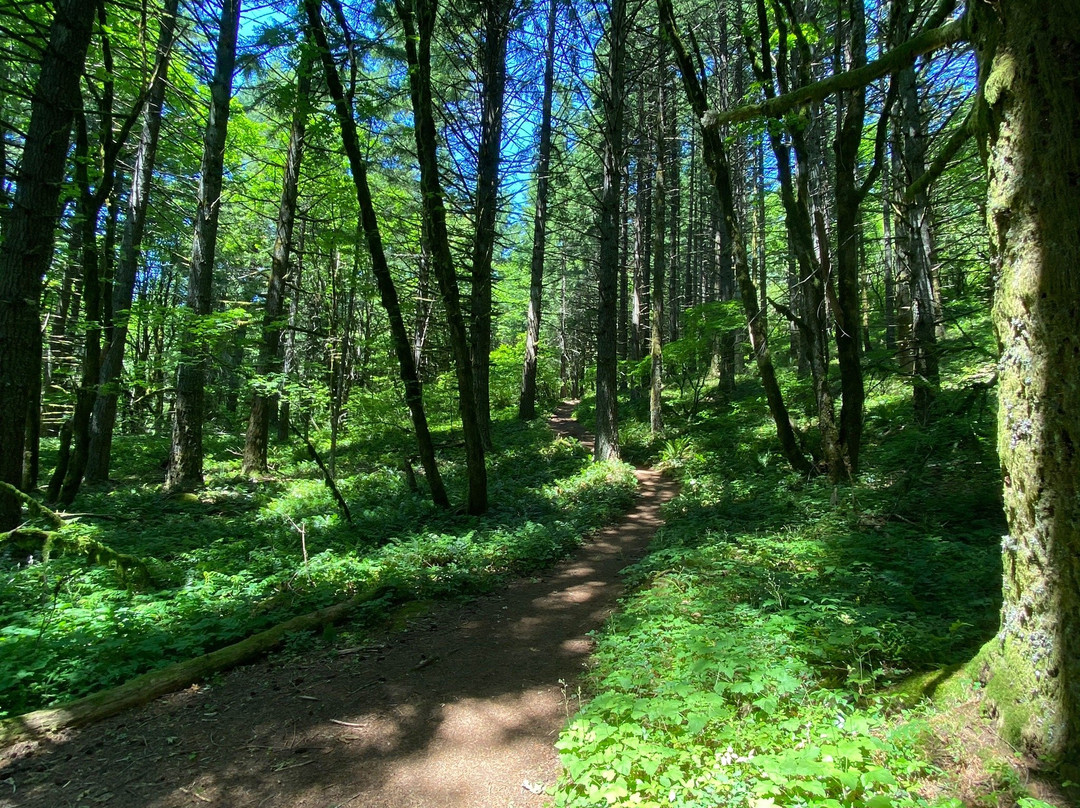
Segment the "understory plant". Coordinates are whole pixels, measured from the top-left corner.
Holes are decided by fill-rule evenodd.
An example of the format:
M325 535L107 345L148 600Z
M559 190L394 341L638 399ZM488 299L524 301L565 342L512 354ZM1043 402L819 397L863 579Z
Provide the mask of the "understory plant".
M296 615L340 601L359 591L381 588L393 600L471 595L492 589L507 579L545 568L574 548L585 535L628 507L636 484L628 465L591 463L580 443L555 437L543 423L495 419L497 450L489 459L492 508L483 518L439 510L408 486L393 452L383 454L363 436L340 448L338 485L350 506L354 524L346 523L314 466L284 447L274 459L278 473L256 482L238 475L239 456L225 442L218 445L206 488L195 495L165 498L157 491L156 466L134 451L118 485L85 497L87 516L65 529L75 547L82 536L139 559L150 572L151 582L140 585L75 553L28 557L9 547L0 563L0 718L89 694L166 664L208 652ZM448 459L445 466L451 490L464 490L463 472Z
M938 403L940 418L925 426L913 426L905 393L884 383L868 405L869 438L861 477L834 487L823 478L793 474L773 447L774 435L762 417L766 410L752 384L741 383L734 396L701 415L696 422L629 450L652 458L681 481L681 494L665 508L665 524L647 556L631 571L635 590L601 635L583 706L557 742L565 772L554 791L555 805L576 808L611 805L694 808L725 806L816 808L963 805L943 782L949 778L927 740L932 733L933 708L893 694L896 686L916 674L937 671L922 681L942 681L972 655L997 627L1000 579L999 540L1003 527L989 402L962 389L946 390ZM987 805L1042 804L1022 792L979 797ZM631 427L623 436L644 434Z

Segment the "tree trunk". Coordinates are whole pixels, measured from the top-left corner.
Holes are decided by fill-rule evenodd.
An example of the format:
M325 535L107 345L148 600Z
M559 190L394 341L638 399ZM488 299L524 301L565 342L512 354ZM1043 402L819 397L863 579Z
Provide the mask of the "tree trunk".
M457 374L460 413L465 446L468 481L468 513L476 515L487 511L487 482L482 431L477 414L468 335L461 307L456 274L450 246L443 192L437 159L437 137L432 103L430 46L437 14L437 0L397 0L396 9L404 29L406 55L409 67L410 92L414 116L414 130L421 177L421 193L424 216L424 235L443 302Z
M76 393L76 402L72 422L73 450L70 456L62 455L53 480L61 484L49 487L49 502L57 501L64 506L70 506L80 486L88 455L90 419L95 400L100 365L101 347L102 294L100 272L101 257L98 249L97 223L104 198L95 194L91 189L88 171L91 158L85 115L80 111L76 116L75 178L81 194L76 209L76 226L82 227L83 306L85 314L83 354L81 364L81 377ZM103 176L101 183L112 182Z
M407 404L413 424L421 460L427 476L433 502L441 507L449 507L449 502L436 461L433 444L423 405L422 390L410 341L401 313L399 300L383 247L378 220L367 179L367 166L362 157L353 111L352 99L346 97L327 39L321 16L321 0L304 0L305 12L315 43L319 49L327 85L330 91L342 136L343 147L348 158L361 214L361 222L380 296L380 300L390 322L391 333Z
M85 333L80 381L73 420L74 450L59 493L59 502L66 507L72 504L81 486L90 453L92 415L98 395L102 352L103 325L108 325L110 335L112 306L107 294L111 292L113 268L112 253L115 247L117 205L111 200L117 183L117 158L130 127L125 122L118 141L113 132L114 102L114 70L109 23L105 4L98 7L103 71L101 86L94 94L97 99L99 125L96 165L99 177L95 188L91 189L89 171L91 159L85 115L80 111L77 115L77 151L85 155L85 159L77 159L74 174L80 197L78 207L82 209L83 249L83 283L85 311ZM97 228L100 211L109 202L105 230L104 254L98 247ZM131 111L130 122L134 123L142 102Z
M530 291L523 376L519 407L519 419L528 420L536 417L536 404L537 370L541 317L544 265L548 216L548 206L554 76L554 54L557 14L557 0L549 0L545 55L545 67L537 173L537 192L530 271Z
M658 62L656 106L657 115L656 136L656 160L653 178L653 214L654 218L652 288L650 306L650 383L649 410L650 430L654 436L663 429L662 406L663 376L663 346L665 275L668 260L667 251L668 188L666 183L665 164L670 156L665 140L669 136L666 74L667 62L666 49L661 39ZM674 300L669 296L668 303L674 310ZM674 340L674 330L672 326L670 332Z
M306 226L306 222L301 218L298 245L295 258L295 265L291 267L290 280L294 291L289 302L288 328L282 348L282 380L278 389L277 440L282 444L288 442L290 434L290 414L291 404L288 394L287 381L295 370L297 362L296 353L296 325L299 313L299 300L304 266Z
M835 407L828 373L829 363L827 329L825 319L824 277L827 271L827 243L815 245L811 213L810 171L815 157L805 131L798 127L789 127L790 148L777 127L769 127L768 136L776 164L789 244L797 267L798 307L787 312L800 331L800 343L810 371L817 409L822 455L830 480L835 483L841 478L844 467L835 416ZM770 33L764 0L757 0L759 44L764 58L754 67L767 98L790 91L792 82L788 72L789 61L787 47L789 21L777 10L778 53L775 76L769 51ZM800 84L809 82L809 53L804 52L800 61ZM796 163L793 178L791 150L795 151ZM815 249L816 245L824 250L824 262ZM798 26L802 22L795 18L790 25Z
M901 173L896 184L896 255L903 267L899 274L907 277L910 327L907 353L910 357L913 403L916 419L923 423L928 422L931 405L940 391L937 333L939 303L933 279L935 258L934 239L928 194L925 189L918 190L910 200L906 198L905 190L926 172L926 140L920 106L915 67L909 65L896 73L898 114L893 120L893 148ZM892 15L892 46L909 37L914 23L908 0L894 0Z
M891 352L896 352L898 339L897 328L897 312L895 243L893 233L890 188L892 184L889 171L884 171L882 178L882 217L883 239L883 270L885 338L885 348Z
M707 97L696 71L694 59L678 35L671 0L657 0L660 21L672 45L691 107L701 126L703 156L718 194L726 231L732 246L734 270L741 292L743 306L747 317L751 344L784 455L793 468L807 473L812 466L802 452L797 435L782 396L771 359L756 288L750 274L745 243L735 207L733 186L727 154L717 128L710 123L716 112L709 108Z
M471 332L472 370L478 426L485 449L491 449L489 373L490 367L492 312L492 267L499 193L499 173L506 78L506 56L511 14L516 0L491 0L481 5L484 24L481 58L480 139L477 161L476 205L471 274Z
M618 227L623 141L623 101L625 86L624 62L627 27L625 0L612 0L608 34L609 50L601 90L603 109L603 163L602 186L599 196L598 304L596 342L596 432L594 456L597 461L619 459L617 383L617 342L616 338L618 293L617 287L619 258Z
M861 326L859 282L860 278L859 245L861 238L860 205L865 193L858 183L859 150L862 140L865 108L866 88L862 86L843 94L837 135L834 145L836 164L836 283L835 335L842 396L840 419L840 440L848 473L857 474L863 427L863 409L865 394L861 364L859 331ZM865 16L862 0L847 0L848 30L846 39L848 69L857 69L866 64Z
M276 227L276 236L271 255L271 269L264 309L263 325L255 371L257 379L252 398L244 447L243 474L266 472L270 415L273 398L263 379L277 368L282 327L281 319L289 275L289 261L296 215L300 171L305 145L306 127L310 106L312 59L310 47L304 47L297 70L297 82Z
M1070 4L1015 0L995 5L977 4L970 9L984 90L983 141L989 155L988 223L997 285L993 317L1000 346L998 444L1004 477L1004 500L1010 533L1003 539L1004 598L1000 631L982 652L987 695L998 707L1006 739L1057 765L1065 778L1080 779L1080 394L1080 273L1080 101L1074 80L1080 75L1080 18Z
M27 409L40 367L41 343L39 304L42 279L52 259L59 198L70 139L71 122L79 100L79 84L92 31L95 5L81 0L58 0L33 98L13 205L3 220L3 238L0 250L0 374L5 382L0 387L0 480L18 487L21 483ZM0 492L0 531L12 529L19 523L21 506L18 500Z
M646 135L647 128L645 114L645 93L643 88L638 91L637 117L638 131L635 165L636 186L635 201L635 235L630 322L631 332L630 358L637 361L643 358L647 341L649 317L649 289L651 274L650 266L652 217L652 196L649 163L651 152ZM636 393L639 389L635 382L631 390Z
M205 386L209 360L206 347L198 335L197 320L212 313L213 273L222 191L224 154L240 16L240 0L224 0L220 19L214 73L210 86L211 104L204 137L194 235L187 294L188 322L181 338L174 407L170 462L164 487L170 491L190 490L202 484L203 462L202 438L205 415Z
M665 100L670 106L664 112L663 126L658 126L658 133L662 132L662 142L667 148L657 153L668 161L666 180L669 201L667 208L668 241L666 250L667 264L666 332L669 342L679 339L679 315L684 294L680 288L679 264L680 260L680 241L681 199L681 150L676 123L677 115L677 105L674 92L665 92ZM667 81L666 70L662 70L658 78L665 86ZM660 47L660 59L664 58L664 47Z

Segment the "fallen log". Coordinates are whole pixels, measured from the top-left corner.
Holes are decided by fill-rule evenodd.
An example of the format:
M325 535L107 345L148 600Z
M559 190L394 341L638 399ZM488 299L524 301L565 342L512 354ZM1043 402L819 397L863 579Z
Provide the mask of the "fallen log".
M88 725L149 702L158 697L183 689L216 673L235 667L259 657L277 646L292 632L308 630L339 621L360 605L378 599L393 590L391 586L374 585L341 603L290 619L241 641L196 658L144 674L116 687L55 707L40 710L0 721L0 748L19 741L40 739L64 729Z
M0 546L10 544L25 552L38 551L43 561L48 561L52 552L57 551L83 555L90 563L112 568L125 584L132 582L139 586L152 586L154 582L153 576L145 561L134 556L119 552L100 542L84 536L67 536L58 531L45 531L28 528L19 528L5 533L0 533Z

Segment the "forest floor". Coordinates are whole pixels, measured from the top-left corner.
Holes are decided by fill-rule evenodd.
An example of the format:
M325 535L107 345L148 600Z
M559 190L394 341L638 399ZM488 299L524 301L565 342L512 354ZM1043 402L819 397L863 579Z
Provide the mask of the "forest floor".
M414 604L401 610L379 636L360 648L335 648L246 666L92 727L0 751L0 808L110 805L127 807L232 806L339 808L503 808L541 805L560 768L553 742L577 707L578 685L593 646L590 632L602 626L623 590L620 571L640 557L661 522L659 507L676 493L677 484L650 469L638 469L639 495L634 508L615 524L595 534L575 554L538 578L520 580L503 591L465 603ZM563 404L550 422L553 429L590 445L591 438L570 416L571 406Z

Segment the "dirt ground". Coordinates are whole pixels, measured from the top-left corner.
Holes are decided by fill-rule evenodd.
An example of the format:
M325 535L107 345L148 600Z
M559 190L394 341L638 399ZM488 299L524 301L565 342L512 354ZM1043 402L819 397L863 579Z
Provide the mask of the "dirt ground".
M171 808L178 806L256 806L260 808L521 808L545 804L544 790L555 780L560 766L552 744L576 706L578 683L592 648L589 632L602 626L622 591L619 571L641 555L661 521L657 508L675 494L675 484L650 470L637 471L641 492L633 510L617 523L592 537L576 554L538 579L520 580L501 592L464 604L442 603L361 648L339 648L310 660L268 661L241 668L98 725L0 751L0 808L95 806ZM557 431L590 441L564 404L550 422Z

